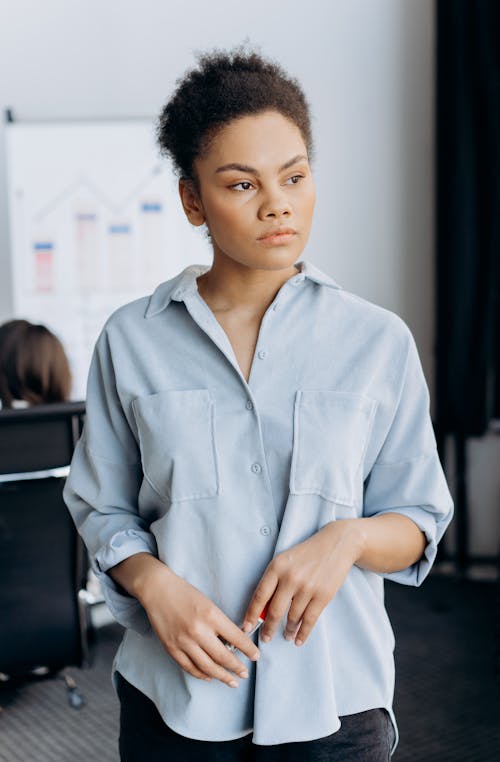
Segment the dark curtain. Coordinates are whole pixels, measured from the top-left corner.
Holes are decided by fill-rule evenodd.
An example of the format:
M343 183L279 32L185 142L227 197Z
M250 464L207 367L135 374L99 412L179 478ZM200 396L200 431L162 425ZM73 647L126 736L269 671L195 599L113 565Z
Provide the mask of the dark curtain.
M500 418L500 189L500 122L499 118L500 76L500 0L437 0L437 98L436 105L437 193L436 242L437 246L436 375L436 424L441 434L456 432L466 436L479 436L484 434L492 418Z

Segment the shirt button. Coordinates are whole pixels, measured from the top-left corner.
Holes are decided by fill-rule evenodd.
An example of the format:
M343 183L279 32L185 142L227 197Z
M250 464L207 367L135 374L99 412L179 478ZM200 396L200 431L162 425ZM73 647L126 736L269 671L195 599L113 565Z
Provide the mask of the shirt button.
M258 463L253 463L251 467L251 470L255 473L260 473L262 469L261 465Z
M267 355L267 352L264 350L260 350L258 353L258 357L261 359L265 359Z
M254 405L253 404L251 400L247 400L246 405L246 409L251 410L253 410Z
M271 530L269 526L265 525L260 528L260 533L265 536L268 536L271 532Z

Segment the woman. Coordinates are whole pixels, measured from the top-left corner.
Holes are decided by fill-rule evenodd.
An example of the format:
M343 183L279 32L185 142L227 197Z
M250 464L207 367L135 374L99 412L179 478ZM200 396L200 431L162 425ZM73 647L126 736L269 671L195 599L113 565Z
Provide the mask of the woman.
M207 226L213 249L212 266L192 265L159 287L152 296L122 307L110 318L97 343L89 376L86 428L74 458L66 491L67 504L85 541L115 617L127 628L114 662L113 676L121 704L120 759L387 761L398 740L393 712L393 635L383 603L383 578L419 585L431 567L438 542L452 516L452 503L438 458L429 412L429 398L413 337L399 317L349 293L301 255L309 235L315 198L310 162L312 145L308 106L299 85L273 63L240 51L202 56L199 67L186 75L161 113L158 132L160 146L176 163L182 207L193 226ZM246 635L267 605L267 619L256 635Z
M26 320L16 319L0 325L0 397L1 407L7 408L65 401L69 396L71 388L71 373L64 349L58 338L44 325L33 324Z

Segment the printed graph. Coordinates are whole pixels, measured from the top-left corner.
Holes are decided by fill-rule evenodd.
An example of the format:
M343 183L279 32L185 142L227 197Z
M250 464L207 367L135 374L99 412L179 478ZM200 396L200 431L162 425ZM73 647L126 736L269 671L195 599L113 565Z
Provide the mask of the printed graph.
M14 316L44 323L61 337L70 357L74 378L73 397L83 397L91 352L97 336L109 314L120 305L151 292L161 282L175 275L188 264L211 262L211 252L202 233L192 228L184 217L177 191L177 184L168 164L159 162L151 121L9 125L7 132L7 150L12 254Z

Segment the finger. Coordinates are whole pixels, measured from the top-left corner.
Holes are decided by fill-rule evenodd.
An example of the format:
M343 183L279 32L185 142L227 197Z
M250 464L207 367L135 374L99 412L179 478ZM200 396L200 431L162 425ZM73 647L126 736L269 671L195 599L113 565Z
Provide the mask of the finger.
M228 618L227 621L222 622L218 629L218 634L227 642L239 650L243 654L247 656L252 661L257 661L260 656L260 651L253 641L238 627ZM232 653L228 649L224 647L227 653Z
M212 678L207 674L198 668L187 654L181 651L171 655L183 669L190 674L195 677L207 681L211 681Z
M301 621L307 607L311 601L311 594L304 591L303 592L299 592L293 597L291 605L287 615L287 619L284 630L284 636L286 640L292 640L296 635L300 626Z
M206 643L199 643L203 648L213 660L213 661L227 670L233 672L243 679L245 679L249 677L248 667L239 659L235 653L228 650L217 636Z
M256 588L245 614L242 627L244 631L249 632L257 623L258 617L272 597L277 587L279 579L277 574L272 567L268 567Z
M237 688L239 683L233 674L215 662L207 652L200 646L193 642L188 654L199 670L220 681L233 688Z
M307 607L303 615L301 624L298 632L295 638L295 644L298 646L304 643L309 635L324 607L317 599L313 598Z
M294 590L282 583L278 586L268 606L266 619L262 627L261 636L264 642L268 642L272 639L290 604Z

